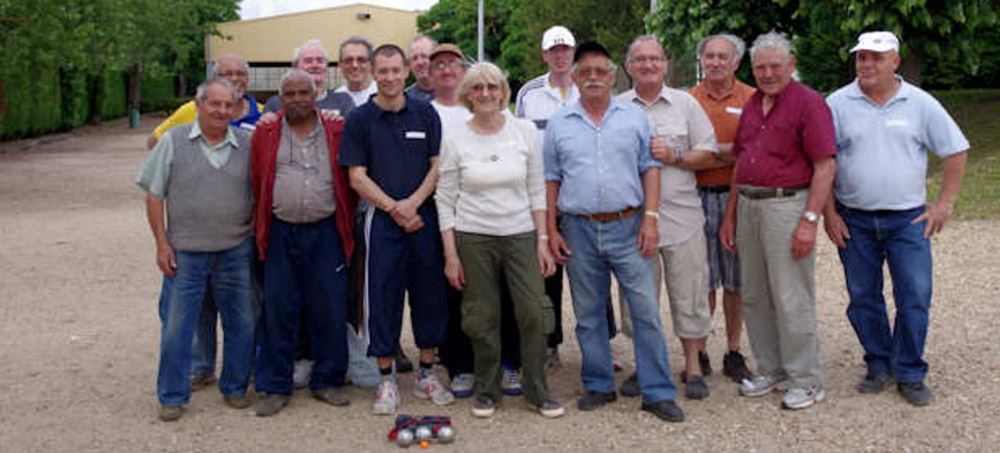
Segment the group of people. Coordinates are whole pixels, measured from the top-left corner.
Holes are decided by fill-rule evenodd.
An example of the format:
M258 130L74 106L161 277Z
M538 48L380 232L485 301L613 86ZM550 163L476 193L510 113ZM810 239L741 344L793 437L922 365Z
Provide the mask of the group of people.
M628 47L623 66L634 88L614 96L618 68L609 50L594 41L578 44L570 30L556 25L543 34L540 53L550 71L523 84L510 113L511 88L502 69L489 62L469 63L458 46L418 35L407 50L353 36L340 44L338 66L348 84L327 90L329 55L316 39L296 48L277 95L262 106L246 92L249 67L240 56L222 56L192 103L181 107L148 141L152 151L139 177L163 279L159 308L162 327L158 385L161 421L180 419L191 392L214 382L217 314L225 335L220 390L227 405L270 417L285 408L296 384L307 384L314 398L335 406L349 405L345 383L375 388L374 414L395 414L401 402L396 373L413 370L413 395L443 406L473 395L472 415L489 418L507 395L523 395L528 409L551 419L566 411L550 394L545 365L559 363L563 272L567 274L581 355L581 411L595 410L622 397L641 397L641 409L669 422L682 421L660 316L661 288L666 288L673 328L684 350L684 396L695 401L708 397L711 362L705 346L721 286L727 343L721 369L748 398L780 391L782 407L801 410L823 399L813 271L819 218L841 254L850 299L847 314L863 347L867 373L857 386L859 392L878 393L895 383L905 400L917 406L931 403L923 354L931 295L930 239L948 220L961 183L969 143L938 101L898 76L900 40L890 32L864 32L854 47L857 79L826 98L792 78L796 61L789 42L775 31L758 36L749 52L757 90L735 78L746 44L729 33L707 36L696 48L705 79L687 92L666 86L668 54L654 35L637 36ZM616 386L610 339L616 331L610 276L617 280L622 330L634 343L635 373ZM928 150L945 159L940 199L927 203L925 185ZM404 301L408 301L419 362L414 368L400 351ZM890 328L883 294L882 265L887 261L893 281L897 318ZM752 374L739 347L744 323L757 368ZM434 373L436 360L448 371L448 386Z

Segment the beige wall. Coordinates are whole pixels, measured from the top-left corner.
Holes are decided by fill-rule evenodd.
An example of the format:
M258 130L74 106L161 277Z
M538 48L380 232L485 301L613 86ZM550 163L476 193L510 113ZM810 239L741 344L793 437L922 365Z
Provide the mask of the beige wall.
M336 62L339 43L350 36L358 35L366 38L376 46L388 43L396 44L406 50L411 40L417 34L416 19L418 12L357 4L347 6L244 21L236 21L219 24L219 30L228 40L212 35L210 45L206 49L206 61L211 61L220 56L231 53L239 54L248 60L252 65L256 62L290 62L293 50L307 40L314 38L319 39L330 54L331 61ZM285 70L276 68L252 68L251 90L276 90L276 79ZM339 85L339 71L331 67L330 76L330 87ZM358 19L361 13L369 14L370 18L364 20Z

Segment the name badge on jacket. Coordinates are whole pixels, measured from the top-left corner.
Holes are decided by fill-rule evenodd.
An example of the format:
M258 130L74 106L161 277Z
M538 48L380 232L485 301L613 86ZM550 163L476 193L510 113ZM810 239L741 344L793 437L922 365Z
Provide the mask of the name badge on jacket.
M408 139L425 139L426 135L424 131L407 131L404 136Z

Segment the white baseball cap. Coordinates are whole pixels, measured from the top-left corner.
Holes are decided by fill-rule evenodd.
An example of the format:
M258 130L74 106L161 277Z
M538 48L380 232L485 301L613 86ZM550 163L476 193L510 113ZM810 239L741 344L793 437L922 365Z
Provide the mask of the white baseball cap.
M868 50L878 52L894 51L899 52L899 40L893 33L886 31L863 32L858 38L858 43L851 50L852 53L860 50Z
M542 42L542 50L544 51L548 50L557 45L566 45L570 47L575 47L575 40L573 35L566 27L556 25L550 28L544 32Z

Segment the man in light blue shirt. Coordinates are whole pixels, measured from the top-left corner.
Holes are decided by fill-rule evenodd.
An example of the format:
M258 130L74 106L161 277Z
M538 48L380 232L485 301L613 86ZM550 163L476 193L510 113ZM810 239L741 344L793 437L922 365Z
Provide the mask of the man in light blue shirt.
M576 332L583 358L581 373L585 393L578 401L579 410L593 410L616 400L615 387L606 313L611 270L623 288L632 315L637 372L643 401L641 409L668 421L683 422L684 412L675 404L676 388L671 379L666 347L659 315L653 258L658 244L659 163L650 156L650 129L645 113L637 106L614 99L611 94L616 68L605 47L589 41L576 48L572 77L582 96L553 115L547 125L543 150L546 170L549 234L547 239L556 259L566 265L577 319ZM563 219L556 221L557 211Z
M945 109L929 94L907 83L895 73L900 63L898 38L890 32L870 32L861 34L855 48L857 79L829 96L827 100L832 112L836 130L837 168L833 199L825 207L827 235L838 246L850 298L847 314L864 349L867 374L856 387L862 393L879 393L896 381L899 392L911 404L921 406L931 403L932 394L923 381L927 372L927 364L922 358L927 332L933 273L929 237L941 230L951 214L963 177L969 143ZM932 151L944 160L941 191L938 201L926 202L927 151ZM888 262L897 309L894 328L890 328L883 293L882 265Z

